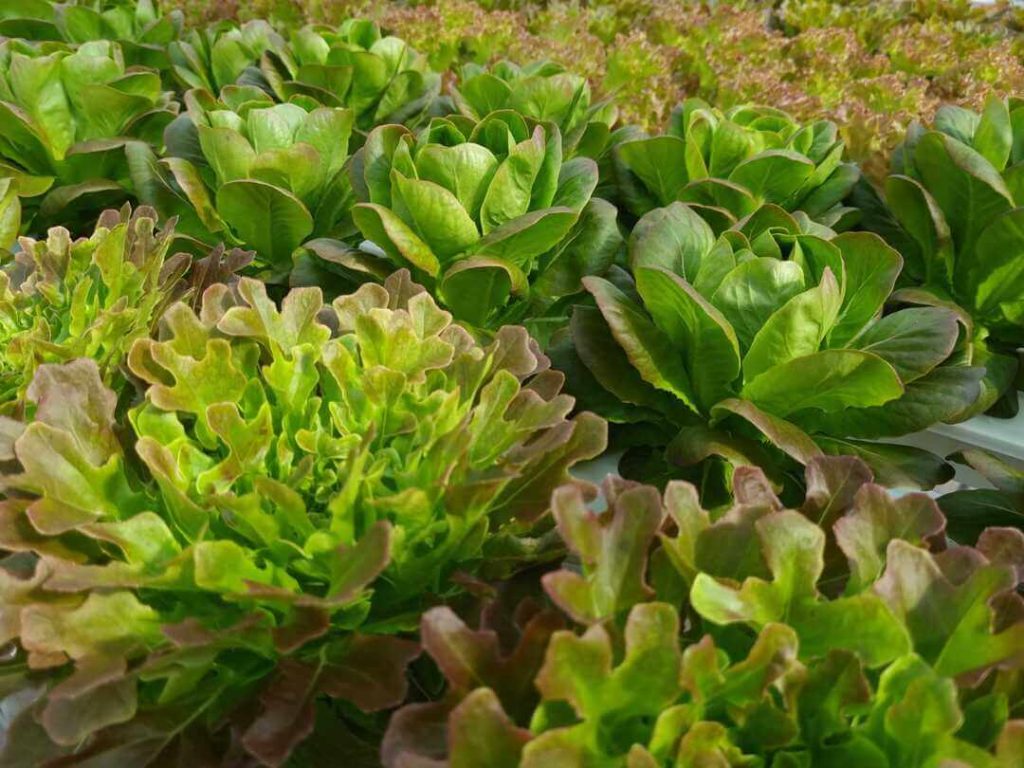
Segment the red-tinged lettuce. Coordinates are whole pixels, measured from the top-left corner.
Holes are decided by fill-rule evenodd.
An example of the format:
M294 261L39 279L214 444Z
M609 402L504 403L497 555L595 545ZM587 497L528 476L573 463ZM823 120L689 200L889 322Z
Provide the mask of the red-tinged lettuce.
M583 279L597 306L577 305L571 323L571 336L551 351L583 403L640 436L627 439L648 452L668 445L667 461L687 472L705 473L708 464L723 466L727 483L732 466L761 465L781 485L787 473L822 452L862 455L887 483L928 487L951 473L941 460L910 449L864 442L912 433L937 423L959 421L977 400L982 369L972 361L955 308L932 307L889 310L887 304L903 263L898 253L873 233L837 233L768 205L717 236L695 209L679 202L644 215L632 232L628 249L632 275L621 273Z
M96 361L103 381L119 393L125 384L123 363L133 342L150 334L164 310L174 300L212 279L225 279L247 260L240 252L229 254L227 272L220 273L222 251L198 262L186 279L192 258L183 253L173 253L174 233L173 223L157 228L155 211L141 207L132 212L126 205L122 210L103 212L91 237L74 240L65 228L52 228L44 240L21 238L19 251L5 263L0 275L0 412L20 411L20 402L39 365L87 357Z
M113 422L114 396L101 383L92 360L42 366L27 394L36 412L13 445L19 470L5 475L0 546L14 553L3 564L2 642L16 641L20 666L41 688L3 748L9 756L31 744L50 744L49 757L71 749L106 754L120 742L159 730L133 753L134 765L159 764L171 751L202 740L278 766L322 717L344 732L341 713L376 712L402 703L406 689L404 669L419 647L397 634L416 627L423 607L458 592L467 575L505 574L543 553L544 514L552 487L568 480L567 468L604 449L604 423L588 413L566 420L573 403L522 328L506 327L482 347L401 272L383 286L370 285L325 307L317 289L295 289L277 310L258 281L243 279L234 291L220 284L207 289L200 311L178 302L165 315L159 340L139 339L130 352L130 369L147 385L144 402L130 411L131 430L120 439Z
M864 223L890 239L906 256L907 268L899 295L909 302L925 305L962 307L975 356L986 366L982 394L972 412L985 411L1004 395L1003 416L1016 413L1018 400L1013 385L1018 365L1016 349L1024 345L1024 167L1024 103L1019 99L1002 100L992 95L981 114L948 105L938 112L930 131L915 123L893 160L893 173L885 180L885 208L873 205L874 212Z
M52 224L77 225L92 219L108 205L120 205L136 191L129 179L126 147L138 143L161 147L163 129L175 116L178 106L163 88L159 71L127 64L119 44L97 39L72 49L60 47L50 52L14 40L0 44L0 178L16 178L20 193L35 218L35 232Z
M1010 719L1024 698L1019 679L1024 657L1024 605L1018 592L1024 537L1007 529L991 529L977 549L946 547L943 518L933 500L922 494L893 498L856 458L818 458L807 467L807 495L798 509L785 509L761 471L740 470L735 501L729 509L703 510L693 485L672 482L662 498L653 488L616 480L606 481L607 511L590 511L575 489L558 489L552 502L561 532L583 567L551 572L544 582L550 597L587 628L553 631L541 662L525 643L500 656L492 634L470 630L449 611L424 617L435 639L424 647L451 683L443 702L405 707L394 716L381 753L385 766L624 766L873 766L923 768L944 763L999 768L1014 766L1024 746L1024 721ZM540 704L525 715L519 691L509 691L500 663L521 654L523 673L533 677ZM621 565L609 567L587 553L599 550Z
M844 145L835 124L824 120L802 125L783 111L767 107L741 106L722 112L697 99L690 99L674 112L667 134L628 140L616 146L621 200L636 217L679 200L693 205L719 232L768 202L791 211L801 211L822 224L843 230L856 221L856 211L841 204L860 177L856 165L843 162Z
M458 117L436 119L416 135L399 126L384 126L373 131L352 161L352 183L358 201L351 214L367 242L363 247L394 265L410 267L460 320L491 329L505 322L526 322L544 338L564 322L567 302L581 291L581 277L606 271L621 241L611 204L591 197L598 181L597 163L586 157L564 159L560 132L555 124L532 124L518 112L494 111L478 123Z

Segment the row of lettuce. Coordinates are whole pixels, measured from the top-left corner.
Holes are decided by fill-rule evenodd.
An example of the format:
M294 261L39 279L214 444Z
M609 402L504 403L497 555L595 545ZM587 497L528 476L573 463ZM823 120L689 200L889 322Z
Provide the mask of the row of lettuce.
M964 0L731 0L708 3L650 0L599 0L556 2L521 0L436 0L381 4L357 0L257 0L244 4L223 0L217 3L183 2L187 19L271 18L288 27L311 22L338 23L349 15L368 14L422 51L436 68L446 68L468 59L482 64L499 57L522 62L547 57L589 78L602 93L613 95L626 120L657 130L684 96L698 96L724 108L757 100L786 110L802 122L826 117L837 122L850 154L874 180L884 176L889 152L913 119L930 120L945 101L978 110L989 93L1012 96L1014 84L1024 81L1024 11L1007 1L980 4Z
M996 490L892 497L886 486L929 488L952 476L948 460L888 439L983 412L1012 412L1024 321L1024 102L992 97L979 114L951 106L907 134L883 189L865 182L831 121L799 122L775 108L682 102L663 134L620 123L614 103L594 98L585 79L548 63L466 65L447 78L407 45L364 20L279 33L261 21L191 30L148 5L41 4L33 16L5 15L0 64L0 242L10 253L0 274L0 642L4 764L62 766L201 764L448 766L1018 766L1024 754L1023 475L975 450L958 457L991 477ZM605 452L611 440L624 475L603 485L604 513L588 505L599 490L568 472Z

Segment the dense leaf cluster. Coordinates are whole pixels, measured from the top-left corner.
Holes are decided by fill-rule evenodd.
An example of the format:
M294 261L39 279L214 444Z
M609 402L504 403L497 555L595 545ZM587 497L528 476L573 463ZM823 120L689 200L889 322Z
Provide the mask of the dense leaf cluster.
M1003 64L1014 38L983 11L943 5L949 23L928 26L925 1L896 11L860 1L788 0L766 14L728 4L710 8L635 0L491 12L460 0L323 22L335 7L276 4L272 19L195 26L145 0L0 1L0 764L22 766L270 766L503 767L1018 768L1024 761L1024 483L1019 466L969 447L945 459L900 441L935 425L1016 412L1024 336L1024 102L997 89L941 108L919 99L917 77L934 100L951 55L988 83L972 55L981 49ZM885 135L902 135L888 175L865 165L859 122L892 112ZM894 38L957 29L948 50L925 57ZM923 495L953 476L953 464L968 465L994 486ZM600 489L574 475L598 456L619 462ZM637 120L637 90L666 125ZM764 106L740 97L770 82ZM963 44L968 29L989 47Z

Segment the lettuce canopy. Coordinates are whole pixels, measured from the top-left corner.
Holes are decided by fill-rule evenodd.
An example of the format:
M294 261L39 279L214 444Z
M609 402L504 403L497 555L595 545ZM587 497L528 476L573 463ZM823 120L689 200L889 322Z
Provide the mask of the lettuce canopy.
M743 468L734 503L723 509L703 510L693 485L670 483L662 498L654 488L609 478L604 487L609 508L599 513L589 510L575 488L556 490L552 503L559 530L579 565L547 573L542 580L548 597L581 629L568 629L557 611L518 606L514 621L495 621L495 611L484 610L480 629L473 629L450 608L435 608L424 614L421 631L425 649L449 683L440 700L409 705L395 714L382 745L382 762L389 768L412 765L529 768L595 765L626 768L666 766L873 766L923 768L945 762L989 768L1017 766L1024 747L1024 722L1010 714L1024 702L1018 680L1024 631L1020 587L1024 535L1012 529L989 529L974 548L945 546L944 521L933 499L921 493L893 499L855 458L820 458L807 465L807 497L787 509L759 469Z

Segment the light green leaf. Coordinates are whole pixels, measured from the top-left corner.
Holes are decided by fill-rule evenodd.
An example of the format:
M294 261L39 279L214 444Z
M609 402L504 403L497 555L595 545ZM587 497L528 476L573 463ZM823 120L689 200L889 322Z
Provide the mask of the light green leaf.
M749 383L771 368L817 352L822 342L834 325L840 310L842 295L837 282L831 271L827 268L819 285L796 295L770 316L767 321L754 337L749 349L743 359L743 377L745 383Z
M687 370L701 408L706 411L719 401L730 396L740 369L739 346L732 328L719 311L682 278L665 269L644 267L636 271L637 289L659 330L665 334L685 360Z
M850 407L864 407L883 404L902 395L904 389L894 369L880 357L866 352L850 350L824 350L772 367L745 385L740 395L769 413L783 417L804 409L817 409L827 412Z
M292 253L313 232L313 219L301 201L289 192L261 181L253 180L239 180L226 183L217 191L217 208L223 219L243 242L255 249L263 259L277 266L291 263Z

